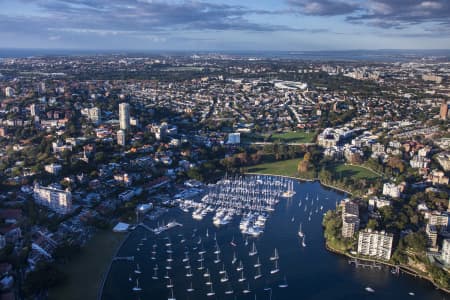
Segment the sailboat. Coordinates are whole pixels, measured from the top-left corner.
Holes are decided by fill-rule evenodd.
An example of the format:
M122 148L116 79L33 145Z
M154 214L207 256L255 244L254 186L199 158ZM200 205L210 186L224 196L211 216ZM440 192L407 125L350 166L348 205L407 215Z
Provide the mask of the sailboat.
M152 277L153 280L157 280L158 279L157 270L159 269L154 269L154 273Z
M287 288L288 286L287 279L285 275L284 277L284 282L278 285L279 288Z
M170 300L176 300L176 298L174 296L173 292L173 288L171 288L171 296L167 299Z
M305 247L306 247L305 238L304 234L302 240L302 246Z
M136 292L139 291L140 291L143 289L139 287L139 281L140 280L136 279L136 284L133 288L132 290Z
M220 253L219 251L216 255L216 259L214 261L215 265L216 264L221 262L220 256Z
M252 249L249 253L249 256L253 256L257 254L257 250L255 244L255 242L253 242Z
M168 262L172 262L173 260L172 255L173 254L169 253L169 257L165 260Z
M248 283L246 288L242 291L244 294L247 294L251 292L250 288L249 283Z
M216 241L215 247L216 251L215 249L214 254L219 254L221 252L220 249L219 245L218 245Z
M132 280L131 273L129 276L129 280L131 283Z
M298 205L299 209L302 205L302 201L300 200Z
M165 279L169 279L169 277L170 279L169 274L167 270L166 273L164 277Z
M246 237L245 242L245 246L249 245L248 244L248 237Z
M295 217L294 216L291 218L291 222L294 222L295 221Z
M232 264L235 264L237 260L236 255L236 254L234 251L232 262Z
M207 227L206 232L206 237L209 237L209 232Z
M168 265L165 267L167 270L171 270L172 268L171 263L172 262L168 261Z
M208 297L214 296L215 294L214 289L213 291L213 286L211 283L210 287L210 291L206 294Z
M206 252L203 246L203 243L201 246L201 250L197 253L200 255L207 253Z
M168 288L173 288L174 286L171 278L169 278L169 281L167 285L165 286Z
M200 270L203 270L204 269L203 262L202 260L200 263L200 266L196 269Z
M207 267L205 274L204 272L203 277L210 277L209 269Z
M193 292L194 291L192 282L191 281L190 286L185 290L188 292Z
M186 277L192 277L193 276L191 268L189 268L187 274L186 272Z
M227 282L229 280L228 277L227 273L225 270L224 276L219 280L222 282Z
M136 269L134 271L135 274L141 274L140 267L139 269L139 264L136 264Z
M241 276L238 280L238 282L242 282L246 280L243 273L243 270L241 270Z
M257 272L255 276L254 277L255 280L261 278L262 276L260 267L258 267L257 270Z
M199 262L204 261L204 259L203 254L200 254L200 257L196 260Z
M217 237L215 232L214 234L214 239L213 237L214 241L217 241Z
M222 268L219 272L219 274L224 274L226 272L225 269L225 265L223 264Z
M182 262L188 262L189 261L189 257L187 251L185 254L185 258L182 259Z
M298 233L299 237L303 237L304 235L303 231L302 230L302 223L300 223Z
M278 261L279 260L275 260L274 269L270 270L270 274L275 274L279 272Z
M242 271L243 269L243 265L241 260L237 268L235 269L238 271Z
M232 290L231 285L229 285L229 287L225 292L226 295L230 295L234 293L233 288Z
M274 251L274 255L270 257L270 261L271 260L273 261L278 259L279 257L277 248L275 248Z
M233 247L236 247L238 245L235 243L235 239L233 234L233 237L230 243Z
M255 269L256 268L261 266L260 260L258 255L256 263L254 265Z

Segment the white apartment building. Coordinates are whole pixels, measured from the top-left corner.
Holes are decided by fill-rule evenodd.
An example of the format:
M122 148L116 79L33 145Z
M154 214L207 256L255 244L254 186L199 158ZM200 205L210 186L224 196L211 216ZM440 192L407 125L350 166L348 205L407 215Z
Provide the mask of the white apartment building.
M370 229L366 229L359 232L358 243L358 254L366 256L385 260L389 260L391 256L393 240L393 235L382 231L373 231Z
M52 187L43 187L38 184L35 184L33 192L33 197L36 203L46 206L52 210L60 214L64 214L69 213L72 209L72 197L71 192L59 189Z

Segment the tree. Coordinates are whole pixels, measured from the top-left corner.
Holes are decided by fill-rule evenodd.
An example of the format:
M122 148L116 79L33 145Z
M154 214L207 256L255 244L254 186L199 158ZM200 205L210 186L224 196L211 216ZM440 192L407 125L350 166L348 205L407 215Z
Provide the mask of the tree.
M407 235L404 239L407 248L417 253L425 253L427 244L427 238L426 234L422 231L418 231L420 232L415 232Z
M26 295L33 295L38 293L49 288L56 286L62 283L67 279L66 275L52 264L48 263L44 263L37 266L35 270L29 273L25 280L23 288Z
M369 229L375 230L378 226L378 223L376 219L369 219L369 220L366 227Z

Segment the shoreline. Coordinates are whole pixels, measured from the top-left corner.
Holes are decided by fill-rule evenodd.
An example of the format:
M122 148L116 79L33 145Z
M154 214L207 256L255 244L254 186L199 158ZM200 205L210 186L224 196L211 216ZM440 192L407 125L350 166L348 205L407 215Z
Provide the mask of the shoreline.
M101 300L102 298L104 286L105 284L111 269L113 262L114 264L114 259L117 255L119 251L122 247L123 245L128 239L133 231L129 231L118 246L116 250L115 250L110 262L109 262L107 270L104 271L101 280L97 293L97 300Z
M313 178L311 179L299 177L290 176L286 175L268 174L264 173L252 172L246 172L243 174L248 175L256 175L273 176L287 178L293 179L305 182L318 182L322 185L329 188L351 195L354 194L351 192L335 186L323 183L319 178Z
M447 293L450 294L450 290L441 287L436 283L430 277L420 274L415 270L408 266L399 265L395 265L391 263L382 261L364 258L360 258L352 255L348 253L335 249L328 245L327 241L325 239L325 247L327 251L349 258L356 258L360 260L374 262L379 263L385 266L395 267L399 267L401 271L411 276L418 277L422 279L426 280L432 284L435 288ZM305 182L314 182L318 181L321 185L347 194L352 195L352 193L343 189L330 185L322 183L320 179L316 178L312 179L307 179L303 178L284 175L266 174L260 173L247 172L243 174L254 175L277 176L287 178L299 180Z
M367 258L361 258L331 247L325 239L325 249L330 252L339 255L343 256L347 258L352 258L357 259L363 261L379 263L379 264L390 267L397 267L403 272L411 276L425 280L431 283L435 288L447 293L450 294L450 290L444 288L439 286L438 284L433 281L433 279L428 276L422 275L412 268L408 266L401 265L397 265L384 261Z

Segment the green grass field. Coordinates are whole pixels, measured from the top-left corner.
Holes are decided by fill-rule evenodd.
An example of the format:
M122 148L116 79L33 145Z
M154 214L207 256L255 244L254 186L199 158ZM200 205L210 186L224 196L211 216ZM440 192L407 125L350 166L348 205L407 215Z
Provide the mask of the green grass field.
M66 300L77 300L82 299L91 300L95 300L104 274L117 248L125 236L125 234L117 233L110 231L103 231L95 234L94 236L81 251L80 255L76 257L66 265L64 267L64 271L68 276L68 282L65 284L49 291L49 300L55 300L63 299Z
M294 159L274 162L261 164L249 167L248 172L251 173L256 173L278 175L288 176L295 177L299 177L297 173L297 169L298 163L301 159ZM330 171L335 174L333 176L352 177L358 179L364 178L370 180L375 179L380 177L371 171L361 167L357 166L348 165L342 164L337 164L330 167ZM314 177L314 174L305 174L304 178L309 178Z
M364 168L357 166L341 164L337 164L333 166L332 165L331 170L334 174L335 172L334 176L351 177L355 178L356 179L362 179L364 178L370 180L375 179L380 177L380 176L373 172Z
M244 134L246 133L241 134L241 142L246 143L257 142L261 142L265 141L268 142L291 143L314 143L315 134L314 132L298 131L290 131L292 132L278 133L272 134L271 136L268 134Z
M315 134L314 132L298 131L294 131L290 132L273 134L270 139L271 142L275 142L294 143L310 143L314 142L314 138Z
M302 159L290 159L292 160L287 160L268 163L261 164L250 167L248 170L249 173L259 173L264 174L281 175L288 176L297 177L297 168L298 162Z

